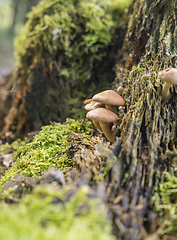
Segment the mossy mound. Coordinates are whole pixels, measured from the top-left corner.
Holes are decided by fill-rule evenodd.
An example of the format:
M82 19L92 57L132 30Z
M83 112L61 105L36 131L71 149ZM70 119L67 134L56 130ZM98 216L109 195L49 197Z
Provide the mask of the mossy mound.
M115 30L117 26L119 18L123 12L125 8L129 5L129 1L122 1L118 0L108 1L93 0L89 1L78 0L80 1L72 0L67 1L63 0L61 1L55 0L43 0L35 7L32 10L27 16L29 18L21 34L16 38L15 43L16 54L19 66L29 66L40 53L40 49L44 49L56 57L57 52L63 59L63 70L62 68L59 75L69 77L74 80L77 78L84 80L88 79L95 59L100 60L106 55L106 47L114 41Z
M93 239L98 240L115 240L116 238L111 235L111 223L107 218L107 208L97 199L88 199L89 187L84 185L77 193L72 195L66 202L65 195L69 191L70 187L65 188L59 191L56 191L54 183L53 185L47 185L35 188L33 194L25 196L19 204L15 205L0 203L0 209L1 213L0 218L0 240L12 240L10 239L19 240L37 240L41 239L48 240L54 240L59 238L69 240L80 240L84 239L89 240Z
M177 194L177 179L176 172L175 168L174 168L171 173L165 172L164 171L163 177L163 181L161 182L159 187L156 186L155 191L153 198L156 208L159 212L163 222L164 226L164 231L162 228L162 234L168 234L174 236L176 236L177 228L177 221L176 223L177 215L177 208L176 204ZM176 154L174 160L176 161Z
M45 52L52 56L53 60L50 64L51 69L57 57L61 60L58 64L59 76L64 78L73 86L76 81L85 81L90 79L95 64L108 56L107 47L116 43L115 32L119 19L125 8L129 5L129 1L123 1L119 0L107 1L94 0L88 1L78 0L61 1L55 0L43 0L35 7L32 10L27 16L29 20L27 22L21 34L15 39L15 51L19 66L25 68L35 64L39 59L41 54Z
M92 125L90 121L83 120L81 122L70 119L68 119L66 124L56 123L46 126L42 127L42 130L34 137L33 141L24 145L25 146L18 147L16 152L14 156L15 161L12 166L1 179L1 185L6 181L14 177L15 174L20 173L26 175L24 176L39 177L44 172L48 169L52 167L58 167L61 171L72 165L72 159L68 159L69 147L70 149L69 143L69 139L71 136L72 132L77 132L82 133L86 135L90 134L92 130ZM12 147L17 146L14 143L9 146ZM1 148L4 149L4 147Z

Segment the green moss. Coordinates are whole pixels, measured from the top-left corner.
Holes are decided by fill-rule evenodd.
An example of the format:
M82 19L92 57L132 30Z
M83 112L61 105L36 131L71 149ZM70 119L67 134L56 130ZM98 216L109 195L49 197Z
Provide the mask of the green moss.
M89 135L92 129L91 121L84 121L80 122L72 119L67 119L66 124L57 123L53 123L50 125L42 127L42 129L39 134L34 137L33 141L22 146L18 148L14 156L15 161L10 169L6 172L5 176L1 177L0 184L1 185L6 181L12 178L15 174L20 173L26 176L39 177L44 172L48 169L52 167L58 167L61 171L68 167L72 165L72 161L68 157L69 147L67 147L69 141L69 137L71 134L71 132L76 132L85 134Z
M76 194L72 196L68 202L62 203L60 202L55 204L51 203L56 199L64 200L64 193L70 188L68 187L59 191L52 190L51 186L43 186L35 189L32 195L26 195L18 205L0 204L0 240L12 240L10 239L19 240L40 240L38 239L49 240L61 239L70 240L83 240L81 239L89 240L93 239L98 240L115 240L116 238L111 235L111 225L109 220L107 220L107 210L104 205L100 204L98 200L88 200L87 194L89 190L88 186L82 187Z
M177 221L176 223L177 215L177 207L176 203L177 199L177 177L176 177L174 172L171 173L171 174L167 172L164 172L164 177L162 183L160 184L159 191L156 189L155 188L155 193L153 197L153 202L154 200L157 211L161 214L159 215L164 216L165 213L165 217L167 219L165 222L167 226L163 231L163 235L165 233L171 233L169 232L177 233Z
M92 67L93 69L94 60L101 60L106 54L105 48L114 41L115 30L118 23L118 18L129 4L129 0L125 1L116 0L112 1L92 0L87 1L83 0L75 1L77 0L42 0L28 15L29 20L27 22L21 34L15 39L15 51L19 66L28 66L36 62L41 53L44 49L54 56L58 53L58 57L62 55L63 67L59 74L73 80L80 79L84 80L89 78Z

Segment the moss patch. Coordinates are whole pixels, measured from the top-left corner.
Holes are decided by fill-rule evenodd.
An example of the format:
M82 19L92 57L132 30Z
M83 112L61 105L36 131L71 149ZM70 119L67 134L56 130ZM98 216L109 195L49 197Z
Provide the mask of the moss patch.
M44 172L48 169L52 167L58 167L61 171L72 165L72 160L68 158L69 148L68 144L69 138L72 132L77 132L82 133L88 135L92 132L92 125L90 121L83 121L81 122L70 119L67 119L66 124L57 123L53 123L50 125L42 127L42 129L39 134L34 137L33 141L25 145L18 148L14 156L15 161L12 166L1 179L0 183L1 185L6 181L12 178L15 174L20 173L26 176L39 177Z
M59 191L54 191L54 184L52 190L52 186L39 187L35 189L32 195L25 196L21 202L17 205L0 204L0 209L1 213L0 218L0 239L5 240L16 239L20 240L24 239L29 240L31 239L36 240L42 239L47 240L64 239L69 240L80 240L84 239L88 240L92 239L99 240L115 240L116 238L111 235L111 226L110 222L107 218L107 208L97 199L89 200L87 196L89 190L88 186L84 186L75 194L71 197L69 201L63 202L65 198L64 194L68 191L69 187L63 189ZM52 203L57 200L58 198L58 203Z
M89 78L90 71L93 67L94 60L101 60L106 54L105 48L113 41L117 24L119 19L125 8L129 5L129 1L122 1L118 0L110 1L100 1L95 0L87 1L79 0L81 1L69 0L68 1L62 0L42 0L28 15L29 20L27 22L21 34L16 38L15 43L16 55L18 62L18 64L23 66L31 64L33 58L36 56L36 62L40 53L43 48L50 53L55 55L59 50L59 55L62 55L63 59L63 63L65 66L60 73L60 75L68 78L77 79L79 78L83 80Z
M173 170L173 172L171 174L167 172L164 172L163 180L160 185L158 191L156 188L155 190L155 194L153 198L157 210L163 218L167 219L169 219L165 221L166 227L163 231L162 233L164 234L167 233L176 233L177 231L177 221L176 223L177 215L177 207L176 203L177 199L177 177Z

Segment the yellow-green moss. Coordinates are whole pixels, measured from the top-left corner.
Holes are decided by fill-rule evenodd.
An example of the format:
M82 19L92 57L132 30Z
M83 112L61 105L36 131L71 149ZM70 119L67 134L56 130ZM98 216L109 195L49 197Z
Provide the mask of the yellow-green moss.
M26 176L38 177L48 169L52 167L57 167L61 170L63 170L69 166L71 166L71 161L72 160L68 159L67 153L70 149L67 146L69 142L69 137L72 132L77 132L89 135L92 129L91 122L86 120L81 122L71 119L67 119L66 124L56 123L42 127L42 130L34 137L33 141L22 146L18 148L14 156L15 161L10 169L6 171L5 176L1 176L0 185L5 184L3 183L12 178L15 174L20 173Z
M160 215L163 216L165 215L165 222L167 227L163 230L163 234L166 233L171 233L169 232L177 233L177 220L176 222L177 216L177 207L176 203L177 199L177 178L175 175L174 171L171 172L173 173L164 172L164 175L163 182L160 184L159 189L155 188L155 193L153 197L153 202L154 200L157 211L159 211ZM166 211L166 215L165 213Z
M3 203L0 204L0 240L39 240L39 239L48 240L62 239L69 240L92 240L90 239L99 240L115 240L115 237L111 235L111 224L107 217L107 210L103 204L100 204L98 199L89 200L87 196L88 192L88 186L82 187L76 194L72 196L68 202L51 203L57 198L63 200L64 198L64 193L70 188L68 187L59 191L55 191L49 186L42 187L40 186L34 190L33 195L26 195L18 205L11 205Z
M120 0L107 1L99 0L78 0L80 1L72 0L43 0L35 7L33 7L31 12L26 16L29 18L21 34L15 39L15 51L19 66L28 66L35 62L35 61L40 55L43 50L47 51L53 56L57 55L62 57L62 70L59 74L68 78L84 80L89 77L90 72L93 67L94 60L101 60L106 54L105 48L114 41L115 31L120 16L129 4L129 0L124 1Z

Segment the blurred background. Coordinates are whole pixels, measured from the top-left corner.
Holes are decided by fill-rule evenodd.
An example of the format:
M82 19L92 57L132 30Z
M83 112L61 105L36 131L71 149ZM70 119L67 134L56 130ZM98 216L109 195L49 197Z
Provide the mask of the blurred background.
M40 0L0 0L0 80L6 75L10 73L12 70L15 64L15 59L13 53L13 40L16 35L18 35L21 30L21 29L27 20L26 15L31 9L33 5L34 6L37 5Z

